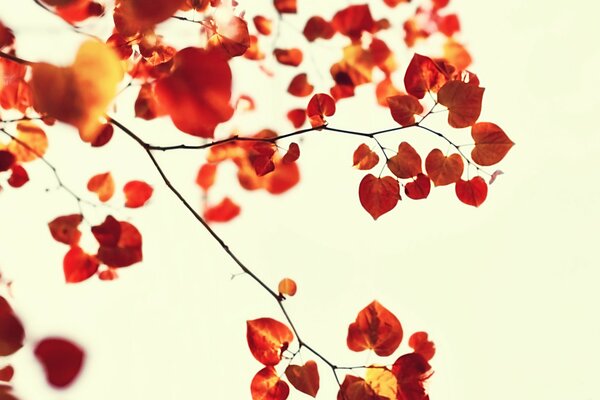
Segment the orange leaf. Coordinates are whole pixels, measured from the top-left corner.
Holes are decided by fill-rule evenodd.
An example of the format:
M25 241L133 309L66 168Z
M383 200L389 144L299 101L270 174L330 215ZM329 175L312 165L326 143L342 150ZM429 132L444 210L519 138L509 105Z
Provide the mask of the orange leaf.
M134 36L137 32L143 32L154 27L155 25L168 19L182 6L184 0L118 0L114 12L114 18L115 26L120 33L126 37Z
M320 381L318 371L317 364L311 360L306 362L303 366L295 365L290 365L285 369L285 374L291 384L298 390L310 396L315 397L318 393Z
M400 198L399 189L399 184L397 180L388 176L381 178L377 178L371 174L367 174L361 181L359 188L359 198L362 206L375 220L395 207Z
M435 346L433 342L428 339L428 334L425 332L414 332L409 339L408 344L415 352L420 354L424 359L428 361L432 359L435 353Z
M294 142L291 142L289 146L287 153L282 157L282 163L287 164L295 162L299 158L300 154L300 150L298 144Z
M258 15L253 18L253 22L258 32L264 35L270 35L272 31L272 21L269 19L263 16Z
M444 51L444 59L446 60L460 71L465 70L472 63L472 59L469 53L464 46L452 38L448 38L443 47Z
M457 196L461 202L478 208L485 200L487 196L487 190L488 190L486 182L481 177L477 176L468 181L460 180L456 182L455 191Z
M250 350L252 354L258 361L267 366L277 365L281 360L282 354L288 347L294 336L291 330L285 324L270 318L259 318L259 319L247 321L247 339Z
M312 126L316 127L324 125L326 122L323 116L331 116L335 114L336 108L335 101L332 97L327 94L321 93L313 95L311 99L308 104L306 112Z
M287 191L293 187L299 182L300 176L299 169L296 163L281 163L275 162L276 167L274 171L265 177L266 179L264 186L267 191L272 194L280 194Z
M388 98L402 94L394 85L390 77L387 77L377 84L376 89L376 95L378 104L384 107L389 107Z
M492 123L484 122L480 122L472 126L471 134L475 142L475 146L471 154L473 161L480 165L485 166L493 165L502 160L514 144L500 127Z
M273 53L279 63L286 65L293 66L297 66L301 64L303 59L303 54L301 50L297 48L293 48L289 49L274 49Z
M414 148L406 142L403 142L399 145L397 154L388 160L387 165L392 173L399 178L404 179L414 177L422 172L421 162L422 164L421 158Z
M8 356L19 350L23 345L25 334L23 326L4 297L0 296L0 356Z
M208 191L209 188L212 187L215 181L217 166L217 164L203 164L200 168L197 175L196 182L204 191Z
M306 113L305 109L298 108L296 109L290 110L287 114L288 119L296 129L301 127L304 123L306 119Z
M285 400L289 394L289 387L286 382L281 381L275 369L271 366L267 366L257 373L252 380L251 385L251 394L253 400Z
M52 386L58 388L63 388L69 386L77 377L83 365L84 357L84 352L80 347L70 341L60 338L46 338L36 344L34 351L35 356L41 364L44 370L48 383Z
M297 290L297 286L294 280L293 280L289 278L285 278L280 281L278 286L278 290L280 294L290 296L294 296Z
M56 218L50 222L48 224L52 237L57 241L72 246L74 246L78 244L82 233L77 229L84 217L80 214L73 214L71 215L61 216Z
M77 246L73 246L66 254L63 260L63 269L65 277L65 281L68 283L76 283L84 281L91 277L97 272L99 265L98 260L93 256L86 254L82 249Z
M173 59L173 68L170 75L157 81L155 91L159 102L170 116L177 128L186 133L196 136L212 138L217 125L230 119L233 114L233 109L230 104L232 75L227 61L214 53L201 49L189 47L178 52Z
M392 368L392 372L396 377L398 383L397 394L397 400L428 400L429 398L425 390L424 385L425 381L431 376L431 367L422 355L418 353L408 353L398 358L395 362Z
M420 114L423 112L423 108L418 99L411 95L395 95L397 96L387 97L387 103L393 119L402 126L411 125L415 123L415 114Z
M109 200L113 195L115 190L115 186L114 181L110 172L94 175L88 182L87 187L88 190L97 194L100 201L105 202Z
M391 355L396 350L400 344L403 336L403 331L400 323L396 316L376 301L374 301L359 312L355 322L350 325L348 330L347 343L350 350L358 352L368 349L373 349L376 354L383 357Z
M150 185L143 181L134 180L129 182L124 185L123 189L126 199L125 207L132 208L138 208L143 206L149 200L153 193L153 189Z
M240 207L232 201L229 197L225 197L221 202L216 205L209 207L205 210L203 215L204 219L208 222L227 222L239 215L240 211Z
M410 94L419 99L422 99L428 91L436 92L446 83L449 78L448 74L435 62L428 57L420 55L415 53L406 71L404 78L405 89Z
M295 76L290 83L287 90L291 95L299 97L305 97L311 94L314 90L314 86L309 83L306 73L302 73Z
M274 0L274 5L276 9L279 13L296 13L297 11L297 0Z
M13 153L16 159L16 162L26 162L34 160L44 155L48 146L48 140L45 132L31 121L22 121L17 126L17 132L18 130L17 140L12 140L8 145L7 150Z
M31 88L33 92L34 108L40 113L45 114L58 120L72 125L79 129L80 137L86 142L93 142L96 137L101 118L117 93L117 86L123 76L123 68L119 59L113 49L106 44L90 40L83 43L80 47L72 66L63 68L44 63L37 63L32 66Z
M128 222L122 221L118 221L113 217L109 215L101 225L92 227L92 232L97 240L101 244L96 257L103 263L111 267L124 267L129 266L142 260L142 237L137 228Z
M471 84L456 80L453 80L446 83L438 92L438 102L447 107L449 111L448 120L449 125L455 128L463 128L473 125L477 120L480 114L484 88L479 87Z
M360 170L367 170L371 169L378 164L379 160L379 156L374 152L365 144L363 143L356 149L353 155L353 166Z
M442 186L457 182L462 175L464 168L462 157L456 153L446 157L439 149L435 149L430 152L425 161L425 165L428 175L434 183L435 186Z
M330 39L335 35L335 31L331 24L323 18L319 16L313 16L307 20L306 24L303 30L303 34L309 42L315 41L317 38Z
M364 379L347 374L338 392L337 400L391 400L387 397L378 395L368 383Z
M425 174L419 173L414 181L410 182L405 185L405 194L410 198L414 200L423 199L427 198L430 192L431 187L431 183L430 179Z

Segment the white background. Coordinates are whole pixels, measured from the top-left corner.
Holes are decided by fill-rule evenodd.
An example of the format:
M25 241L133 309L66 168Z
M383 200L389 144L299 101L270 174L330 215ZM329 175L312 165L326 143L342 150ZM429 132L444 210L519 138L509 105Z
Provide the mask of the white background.
M310 134L301 147L302 183L283 197L234 190L233 168L222 171L216 195L231 194L243 207L241 217L216 229L245 263L274 287L282 276L294 277L300 289L286 304L304 340L339 364L355 365L378 361L376 357L348 351L345 344L346 329L359 310L376 298L402 321L406 336L419 329L428 331L438 347L429 388L432 400L510 399L585 400L598 399L597 378L600 336L597 247L600 218L597 208L600 143L597 121L600 57L597 50L597 5L590 0L569 3L509 0L501 2L454 0L450 9L460 13L463 40L475 58L472 68L486 89L481 120L498 123L517 144L499 166L505 173L490 188L487 202L478 209L462 205L449 187L435 189L425 202L404 201L375 223L358 203L357 186L363 174L350 168L352 152L361 141L324 132ZM76 203L63 192L54 190L53 175L40 163L29 168L32 182L20 189L0 193L0 268L15 282L13 303L26 324L30 344L48 334L65 335L84 345L88 354L84 372L76 384L61 394L46 388L41 371L26 349L14 356L16 388L24 399L248 399L250 379L261 368L248 351L245 336L245 320L266 316L283 320L273 300L245 275L230 279L237 268L165 188L141 150L123 135L117 135L108 146L91 151L65 126L48 130L52 144L47 154L67 183L83 194L88 177L111 169L120 186L130 179L145 179L157 188L150 206L137 211L116 210L118 218L129 218L144 233L144 262L123 271L118 281L65 285L61 260L67 248L51 239L45 224L56 216L77 212ZM68 62L82 38L29 2L0 1L0 20L15 29L19 54L26 59ZM239 91L257 85L266 96L259 104L261 113L235 125L247 132L269 126L287 133L291 128L280 118L291 107L252 70L248 78L236 81ZM385 109L373 111L370 88L363 89L367 100L342 102L330 125L340 128L370 130L395 126ZM192 182L203 157L202 153L168 153L159 157L188 198L200 208L199 192ZM177 134L167 121L151 124L130 120L131 93L125 95L116 115L147 140L178 144L187 138ZM425 147L442 144L423 137L423 131L387 136L391 147L406 139ZM336 389L331 373L320 363L322 388L319 398L334 398ZM342 1L305 5L308 12L331 16ZM279 44L283 46L302 40L287 27ZM85 210L94 225L103 219L107 209ZM433 126L443 127L444 113L431 117ZM318 60L332 54L325 46L313 56ZM402 54L399 83L410 53ZM468 138L468 133L448 131L457 138ZM285 86L294 70L277 81ZM304 398L296 391L289 398ZM304 352L303 361L314 357Z

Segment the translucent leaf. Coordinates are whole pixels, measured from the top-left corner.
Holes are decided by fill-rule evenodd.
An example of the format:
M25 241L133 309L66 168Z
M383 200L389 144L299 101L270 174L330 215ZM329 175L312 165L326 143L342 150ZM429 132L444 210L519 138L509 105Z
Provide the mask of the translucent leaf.
M115 185L114 181L110 172L98 174L89 179L87 186L88 190L97 194L98 198L101 202L105 202L109 200L113 196L115 189Z
M350 325L348 329L347 344L350 350L359 352L368 349L372 349L378 356L389 356L397 349L401 342L403 335L403 331L400 323L396 316L376 301L374 301L359 312L355 322Z
M252 354L258 361L267 366L277 365L281 360L282 353L286 350L293 339L293 333L285 324L270 318L259 318L259 319L247 321L247 339L250 350Z
M284 278L279 282L278 289L279 293L283 295L290 296L294 296L297 290L297 286L294 280L293 280L289 278Z
M289 387L286 382L282 381L275 370L272 366L267 366L257 373L252 380L251 385L251 394L253 400L285 400L289 394Z
M95 257L85 253L82 249L77 246L73 246L66 254L63 260L63 269L66 283L78 283L87 280L97 272L99 266L99 262Z
M360 170L367 170L371 169L378 164L379 160L379 156L375 152L371 150L369 146L363 143L356 149L353 155L353 166Z
M213 206L208 207L203 213L204 219L208 222L227 222L239 215L240 211L240 207L232 201L229 197L225 197L222 201Z
M146 204L151 197L153 193L153 189L150 185L143 181L135 180L129 182L124 185L123 189L126 199L125 207L132 208L137 208L141 207Z
M319 389L320 382L317 364L311 360L306 362L303 366L297 365L290 365L285 369L285 374L291 384L298 390L312 397L316 397Z
M488 166L496 164L502 160L514 144L500 127L492 123L486 122L480 122L473 125L471 130L471 134L475 142L475 146L471 154L473 161L482 166Z
M480 115L484 88L480 87L460 81L454 80L446 83L438 92L438 102L447 107L449 112L448 117L448 121L449 125L455 128L464 128L472 125L476 122Z

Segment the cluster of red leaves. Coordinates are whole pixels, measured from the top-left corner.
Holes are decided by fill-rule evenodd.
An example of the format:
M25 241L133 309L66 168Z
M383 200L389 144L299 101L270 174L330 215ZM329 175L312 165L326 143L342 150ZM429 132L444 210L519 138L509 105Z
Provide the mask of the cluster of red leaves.
M410 337L408 344L414 351L403 355L396 359L391 369L380 366L367 366L365 378L347 374L337 395L338 400L428 400L424 384L431 374L431 367L428 362L435 353L435 348L425 332L417 332ZM278 374L275 368L282 360L294 338L292 331L285 324L270 318L261 318L247 322L247 339L251 354L265 367L257 372L251 383L251 391L253 400L286 400L290 391L288 383ZM358 313L355 321L348 326L347 347L353 351L373 350L380 357L389 357L398 349L403 337L402 327L396 316L375 300ZM302 365L291 364L296 353L291 353L291 359L285 370L285 376L291 385L300 392L316 397L320 384L318 364L311 359Z
M499 126L488 122L477 122L480 114L484 89L479 86L479 81L475 75L467 71L458 71L444 60L434 60L416 53L408 66L404 79L404 83L407 93L388 97L387 102L393 119L402 126L418 125L414 117L423 113L424 109L420 101L427 92L436 97L435 105L440 104L448 109L448 125L457 129L471 127L471 134L474 144L470 160L465 158L467 162L483 166L491 166L501 161L514 144ZM374 219L393 209L401 198L399 178L411 180L403 185L406 196L415 200L424 199L429 196L432 182L436 186L455 185L455 192L460 202L477 207L485 201L487 194L487 184L480 175L463 181L463 174L465 169L462 152L446 155L439 148L432 149L426 157L424 164L420 155L408 142L401 142L395 156L387 157L386 165L393 176L376 177L371 174L365 175L359 186L359 198L362 205ZM379 156L365 144L361 144L356 150L353 157L354 166L362 170L373 169L379 162ZM493 180L497 174L492 174Z
M47 382L54 388L63 388L68 386L77 378L83 365L84 353L80 347L71 341L56 337L48 337L35 342L33 354L43 368ZM25 330L20 320L4 296L0 296L0 362L3 357L11 356L22 348L25 343ZM14 369L12 365L1 362L0 367L0 399L7 400L17 399L12 393L10 383L14 374Z

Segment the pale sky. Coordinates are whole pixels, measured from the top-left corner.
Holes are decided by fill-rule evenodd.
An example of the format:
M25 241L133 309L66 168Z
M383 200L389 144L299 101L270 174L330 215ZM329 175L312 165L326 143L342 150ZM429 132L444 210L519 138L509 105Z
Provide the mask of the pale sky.
M600 149L597 122L600 58L595 41L600 35L596 19L600 6L590 0L573 2L453 0L451 8L460 14L463 39L474 57L473 69L486 89L480 120L499 124L517 145L498 166L505 172L490 188L487 201L477 209L459 203L452 187L436 188L426 201L402 201L396 209L374 222L358 203L357 185L364 174L351 168L351 156L361 140L322 132L310 134L301 145L302 180L299 186L281 197L238 191L232 169L221 174L217 194L232 194L244 209L236 221L215 227L240 258L274 288L283 276L297 280L299 294L285 303L305 341L342 366L379 362L377 356L348 351L345 336L358 311L376 298L399 317L407 338L413 331L426 330L437 345L429 387L431 400L502 400L509 399L598 400L597 376L600 345L598 234L600 190L597 186ZM57 216L77 212L76 203L62 191L44 191L55 186L52 175L41 163L29 169L32 181L20 190L5 189L0 196L0 268L15 283L13 304L23 318L30 341L54 334L69 337L85 346L88 358L82 376L69 390L58 392L48 389L30 352L23 350L14 357L15 387L23 399L250 399L249 383L261 366L249 353L245 336L245 320L266 317L284 320L274 301L246 276L230 277L239 270L165 187L139 147L119 133L105 148L89 150L68 127L49 128L51 143L47 156L67 183L84 194L87 178L110 169L120 185L131 179L143 179L156 186L151 205L136 211L117 211L118 219L130 218L144 236L144 262L122 271L119 281L65 285L61 262L67 247L51 239L45 224ZM18 54L33 60L68 60L82 38L36 7L33 2L0 0L0 20L16 29ZM234 125L248 132L269 126L284 133L292 130L280 117L290 108L279 93L250 76L237 82L237 90L257 88L265 95L260 104L265 113ZM396 126L386 110L367 102L346 101L330 121L331 126L365 131ZM204 154L179 152L159 155L177 186L199 209L199 190L192 184ZM124 96L116 115L142 136L173 144L187 140L166 121L150 124L130 119L130 97ZM390 148L407 139L419 146L442 145L411 131L385 138ZM319 363L322 390L317 398L334 399L337 388L327 367ZM328 18L345 1L318 2L317 11ZM104 219L106 210L87 210L94 224ZM301 37L283 34L280 45L294 44ZM444 114L437 114L431 124L443 128ZM412 53L401 54L401 75ZM307 398L293 389L289 399ZM467 129L451 134L467 139ZM318 57L330 54L325 47L316 53ZM302 353L303 362L313 358L310 353ZM405 342L396 356L409 350Z

